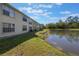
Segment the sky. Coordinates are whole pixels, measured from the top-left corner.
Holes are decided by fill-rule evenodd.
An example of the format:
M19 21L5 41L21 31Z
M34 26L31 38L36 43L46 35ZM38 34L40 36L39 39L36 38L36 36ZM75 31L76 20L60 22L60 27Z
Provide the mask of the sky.
M68 16L79 16L79 3L12 3L11 5L23 13L34 19L36 21L40 23L41 24L55 23L59 21L60 19L64 21Z

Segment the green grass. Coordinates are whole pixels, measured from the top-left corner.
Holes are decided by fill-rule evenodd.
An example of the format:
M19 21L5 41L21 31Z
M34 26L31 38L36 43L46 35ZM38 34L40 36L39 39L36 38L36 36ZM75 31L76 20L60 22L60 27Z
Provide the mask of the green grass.
M62 52L51 46L47 43L37 37L35 37L31 39L27 41L26 41L21 44L17 46L13 49L3 54L4 55L26 55L29 56L27 55L34 56L41 56L54 55L67 55Z
M13 48L18 45L25 41L26 41L30 39L35 36L34 33L36 32L31 32L24 34L12 37L0 39L0 54L2 54Z
M0 46L1 50L0 48L0 54L3 55L12 55L12 56L16 55L20 55L29 56L27 55L34 56L41 56L45 55L43 56L52 55L66 55L66 54L59 50L53 47L47 43L43 40L36 36L35 37L35 32L29 32L31 33L24 34L9 38L5 39L1 39L0 42Z
M51 30L66 30L75 31L79 31L79 29L75 29L69 28L71 29L48 29Z
M68 30L79 31L79 29L70 29Z

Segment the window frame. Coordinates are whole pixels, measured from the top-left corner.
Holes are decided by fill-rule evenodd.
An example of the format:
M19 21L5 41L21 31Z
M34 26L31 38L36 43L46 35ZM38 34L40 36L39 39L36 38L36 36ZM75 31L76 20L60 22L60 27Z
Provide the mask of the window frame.
M2 5L2 12L3 12L3 15L10 16L10 17L15 17L15 10L5 5ZM8 12L8 14L6 13L5 12ZM4 11L6 11L4 12Z
M27 18L25 17L23 17L23 21L26 22L27 22Z
M10 12L4 9L3 10L3 15L9 16L10 14Z
M27 25L23 25L22 30L23 31L27 31Z
M2 23L3 27L2 28L2 32L4 33L15 32L15 24L9 23ZM13 27L12 28L12 26L13 26Z

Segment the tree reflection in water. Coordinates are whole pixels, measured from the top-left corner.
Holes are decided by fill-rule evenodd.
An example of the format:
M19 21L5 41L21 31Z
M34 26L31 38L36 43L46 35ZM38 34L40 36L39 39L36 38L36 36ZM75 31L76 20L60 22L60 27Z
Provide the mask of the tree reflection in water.
M60 39L64 37L70 42L72 43L76 42L75 43L79 42L79 31L64 31L58 30L56 31L52 31L51 34L53 33L55 35L59 36Z
M63 31L58 30L54 31L51 31L50 35L46 40L47 42L51 44L51 45L56 47L57 49L57 47L63 49L63 51L74 54L79 55L79 31L69 31L65 30Z

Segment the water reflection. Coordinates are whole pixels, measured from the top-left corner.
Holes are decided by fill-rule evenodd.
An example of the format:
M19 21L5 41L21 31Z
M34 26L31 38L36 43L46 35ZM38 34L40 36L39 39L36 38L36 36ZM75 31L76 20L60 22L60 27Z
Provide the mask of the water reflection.
M47 41L51 44L60 49L60 50L64 50L64 51L73 53L74 54L79 55L79 31L51 31L51 35L45 40Z

